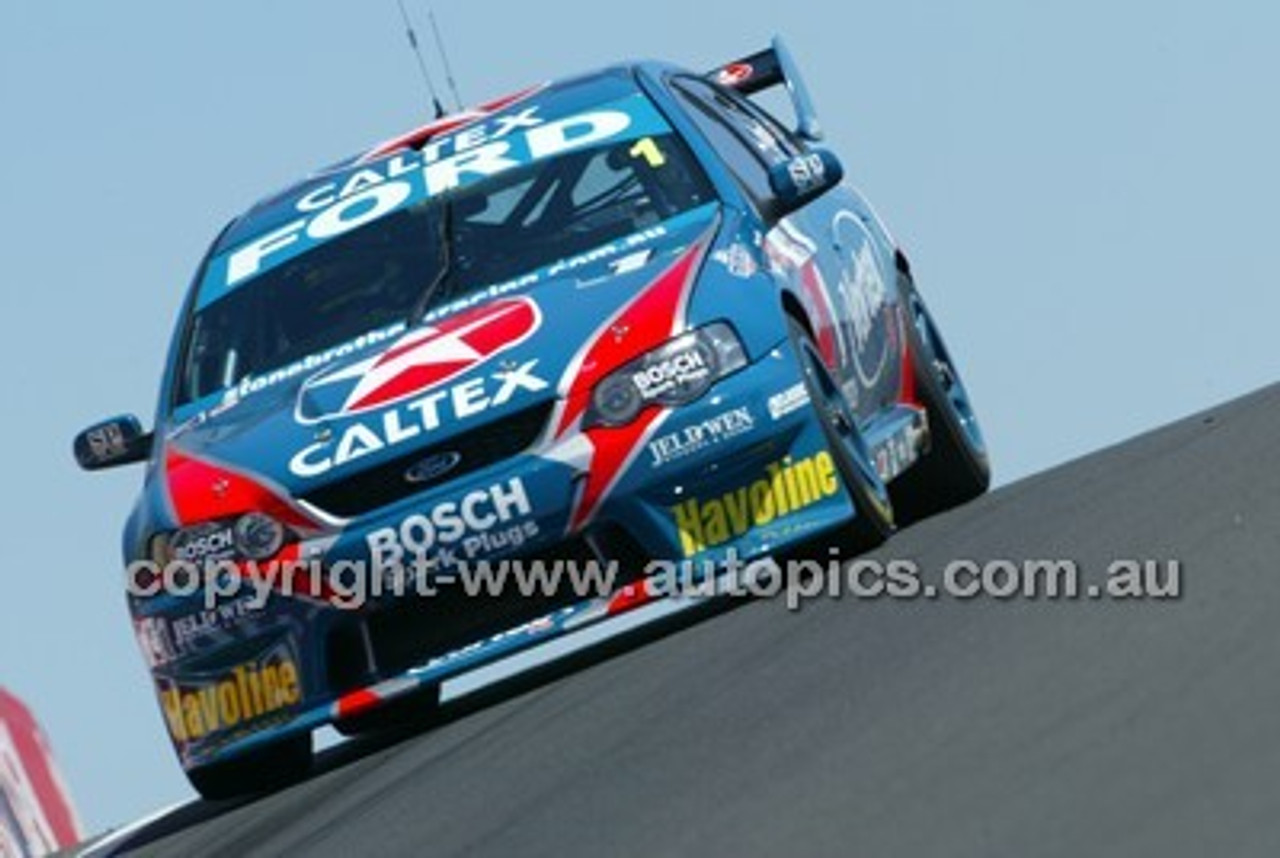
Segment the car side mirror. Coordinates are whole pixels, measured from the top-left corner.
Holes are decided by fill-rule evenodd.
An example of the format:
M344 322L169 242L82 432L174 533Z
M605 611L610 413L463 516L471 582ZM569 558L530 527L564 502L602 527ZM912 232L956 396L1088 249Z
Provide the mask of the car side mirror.
M76 460L79 466L86 471L96 471L146 461L150 456L154 434L144 432L139 419L132 415L122 415L93 425L76 436L73 447Z
M839 184L844 176L843 166L835 154L825 149L815 148L805 153L775 164L769 171L769 180L780 215L784 215L794 211L822 195Z

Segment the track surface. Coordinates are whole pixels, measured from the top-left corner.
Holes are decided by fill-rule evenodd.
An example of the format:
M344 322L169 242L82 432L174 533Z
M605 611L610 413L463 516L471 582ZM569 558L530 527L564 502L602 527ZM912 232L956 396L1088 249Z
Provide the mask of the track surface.
M315 777L282 793L239 805L194 805L157 824L131 844L156 854L659 855L1266 855L1280 854L1280 458L1280 390L1274 388L1022 482L896 536L877 556L915 559L934 579L950 559L1073 559L1096 581L1114 558L1181 560L1184 596L1179 601L814 601L794 615L779 601L748 604L391 746L330 752Z

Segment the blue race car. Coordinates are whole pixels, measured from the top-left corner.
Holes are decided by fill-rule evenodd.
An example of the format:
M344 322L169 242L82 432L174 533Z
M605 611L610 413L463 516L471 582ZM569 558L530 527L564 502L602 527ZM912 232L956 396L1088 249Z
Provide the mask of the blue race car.
M864 199L844 185L837 157L813 144L821 134L804 85L784 45L701 75L654 62L621 66L541 86L434 122L322 171L257 204L218 235L193 280L166 363L154 433L129 416L101 422L76 437L76 459L89 470L147 461L146 482L123 535L131 614L172 741L193 786L211 798L262 788L309 765L315 727L366 730L407 702L430 705L516 671L698 602L670 584L673 567L704 583L745 562L832 545L859 552L884 540L894 527L979 496L990 483L985 445L963 383L914 284L908 261ZM547 571L552 560L609 575L494 582L495 571ZM781 85L796 114L792 131L750 97Z

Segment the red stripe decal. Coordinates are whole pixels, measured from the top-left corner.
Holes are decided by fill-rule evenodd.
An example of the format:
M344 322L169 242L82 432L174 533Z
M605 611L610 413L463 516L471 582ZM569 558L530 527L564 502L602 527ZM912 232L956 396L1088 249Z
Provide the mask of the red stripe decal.
M614 616L639 607L652 601L654 594L647 579L628 585L614 595L608 604L606 611L608 616Z
M557 438L563 436L571 425L581 417L589 402L590 393L595 384L620 366L667 341L676 333L675 325L703 247L699 245L690 249L653 283L610 319L596 340L588 346L578 368L578 373L568 391L568 403L556 431Z
M922 408L924 407L918 396L915 373L915 359L910 350L908 338L903 335L901 345L901 383L899 401L904 404L913 405ZM903 318L900 311L898 315L899 324L903 325L910 324L909 320Z
M800 280L807 297L809 306L817 317L816 328L818 351L829 369L837 369L839 365L835 335L835 319L828 301L829 292L816 262L811 257L800 269Z
M293 506L283 493L278 493L246 475L211 463L170 447L166 456L166 475L170 498L179 525L184 526L241 515L254 510L269 514L291 527L307 531L319 531L324 529L321 524Z
M580 420L589 405L591 391L596 383L621 366L671 339L683 324L683 314L706 244L700 242L689 249L648 287L617 312L602 328L597 338L585 348L580 361L571 362L571 373L576 366L576 374L567 388L565 407L555 432L557 438L564 437ZM643 411L632 423L619 427L595 427L584 432L593 449L590 468L577 498L569 526L571 533L586 525L627 467L640 445L667 410L653 406Z
M628 463L634 450L638 448L648 429L666 411L655 408L649 408L628 425L620 427L595 427L586 432L594 450L589 471L576 502L573 516L570 523L570 529L575 531L586 525Z
M545 85L537 85L508 96L491 101L452 116L447 116L422 126L407 133L380 144L361 158L360 162L367 162L404 149L421 147L433 138L455 131L507 108L545 88Z
M338 718L348 718L364 712L376 707L382 702L381 698L374 692L368 689L362 689L346 695L338 699L336 709Z

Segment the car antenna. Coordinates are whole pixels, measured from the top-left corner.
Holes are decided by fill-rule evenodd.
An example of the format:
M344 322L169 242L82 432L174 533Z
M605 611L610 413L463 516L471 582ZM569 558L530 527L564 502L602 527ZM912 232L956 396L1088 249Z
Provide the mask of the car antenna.
M436 45L442 61L446 76L446 81L455 103L457 110L461 111L463 106L446 49L437 24L433 9L428 10L430 24L433 32Z
M437 119L443 118L448 114L439 98L421 50L416 33L413 27L404 4L404 0L397 0L400 13L406 29L406 34L429 92Z

